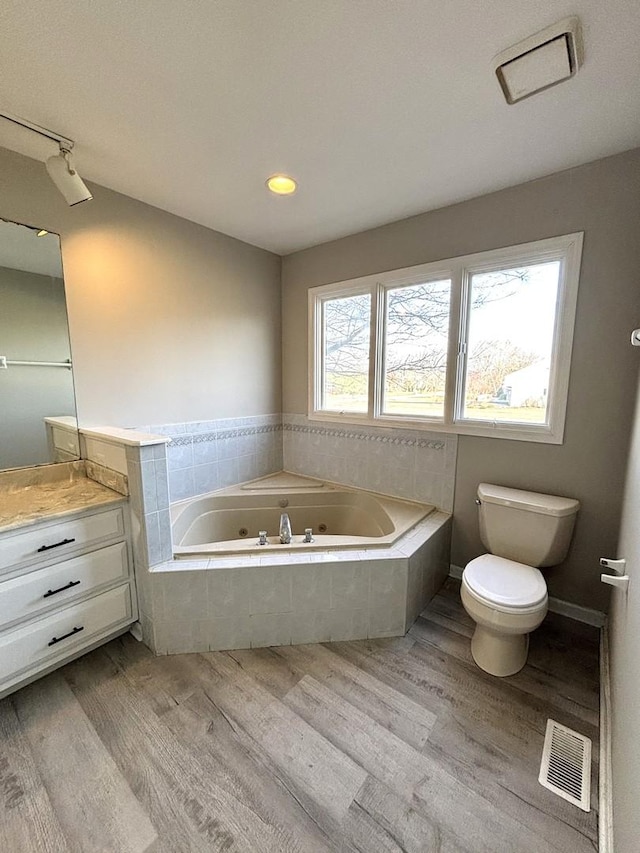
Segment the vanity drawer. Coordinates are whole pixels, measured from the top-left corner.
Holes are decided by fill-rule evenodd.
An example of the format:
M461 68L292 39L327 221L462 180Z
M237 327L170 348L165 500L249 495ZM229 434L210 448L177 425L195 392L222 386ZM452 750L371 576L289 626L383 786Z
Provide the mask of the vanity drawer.
M92 590L127 579L129 573L126 543L121 542L42 569L31 572L0 583L0 629L17 622L37 616L42 612L57 607L66 606L68 602L84 596Z
M38 670L76 653L99 638L132 622L133 616L130 587L127 583L78 604L72 605L27 625L0 635L0 690L21 679L32 670Z
M73 554L101 541L117 538L124 538L125 530L122 506L110 510L50 524L40 524L35 527L15 533L0 540L0 571L24 564L53 559L64 559L66 554Z

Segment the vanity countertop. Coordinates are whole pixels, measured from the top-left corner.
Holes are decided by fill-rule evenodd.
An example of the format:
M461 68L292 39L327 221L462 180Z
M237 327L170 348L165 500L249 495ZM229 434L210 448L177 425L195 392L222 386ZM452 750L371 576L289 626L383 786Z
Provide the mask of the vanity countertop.
M54 481L38 482L35 477L31 483L19 482L0 482L0 533L38 523L44 520L53 520L79 511L122 501L127 498L91 479L78 475Z

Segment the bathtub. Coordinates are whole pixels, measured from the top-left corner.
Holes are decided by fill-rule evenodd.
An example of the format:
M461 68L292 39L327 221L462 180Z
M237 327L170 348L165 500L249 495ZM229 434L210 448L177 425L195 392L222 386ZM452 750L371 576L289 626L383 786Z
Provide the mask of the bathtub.
M433 506L394 499L283 472L239 486L174 504L171 508L173 547L175 558L192 558L199 555L247 554L358 549L389 546L433 511ZM281 544L279 540L280 515L285 512L289 515L293 536L290 544ZM267 545L258 545L258 533L264 530L268 533ZM304 532L309 527L313 532L313 543L304 543Z

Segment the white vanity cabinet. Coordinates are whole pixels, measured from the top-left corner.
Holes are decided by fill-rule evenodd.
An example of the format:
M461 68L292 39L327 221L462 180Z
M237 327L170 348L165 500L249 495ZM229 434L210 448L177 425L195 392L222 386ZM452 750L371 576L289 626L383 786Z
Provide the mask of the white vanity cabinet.
M38 677L123 632L137 619L137 606L125 516L126 501L85 510L0 533L0 698Z

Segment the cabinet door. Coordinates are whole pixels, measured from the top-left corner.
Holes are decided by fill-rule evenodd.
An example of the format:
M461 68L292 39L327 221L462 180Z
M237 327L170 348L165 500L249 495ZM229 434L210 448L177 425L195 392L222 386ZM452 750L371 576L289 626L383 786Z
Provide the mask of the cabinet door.
M91 592L127 579L129 573L126 543L122 542L28 573L0 583L0 629L39 615L46 611L65 606L70 602L84 597Z
M34 563L61 559L109 539L124 538L124 522L122 506L113 509L81 517L49 524L39 524L9 535L0 539L0 572Z
M84 602L69 606L19 628L0 635L0 693L32 673L63 661L111 632L132 622L133 614L130 585L128 583L93 597Z

